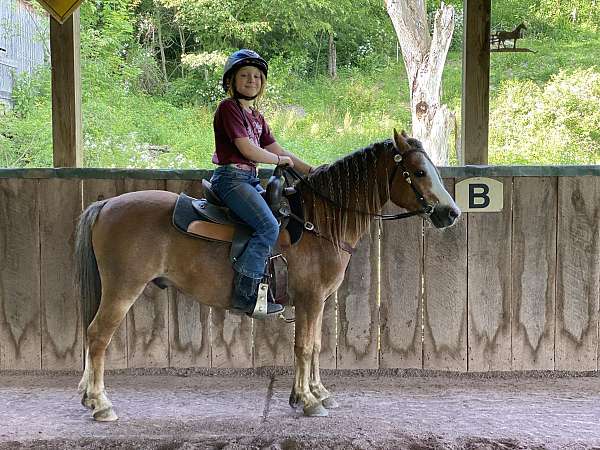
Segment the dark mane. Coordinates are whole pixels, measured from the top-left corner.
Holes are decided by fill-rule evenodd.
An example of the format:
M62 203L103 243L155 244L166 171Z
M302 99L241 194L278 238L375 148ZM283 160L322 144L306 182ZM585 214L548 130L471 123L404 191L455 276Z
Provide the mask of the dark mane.
M392 140L380 141L345 156L331 163L320 166L311 173L307 180L312 187L312 195L308 194L307 218L319 225L321 233L327 233L336 244L348 230L360 234L367 229L372 218L370 215L379 212L389 197L388 184L389 173L379 162L384 155L392 150Z

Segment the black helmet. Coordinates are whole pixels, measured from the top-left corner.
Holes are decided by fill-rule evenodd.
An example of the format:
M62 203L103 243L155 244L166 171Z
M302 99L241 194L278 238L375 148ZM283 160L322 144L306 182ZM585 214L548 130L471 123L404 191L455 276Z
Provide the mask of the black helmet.
M263 73L266 79L268 72L268 63L257 53L248 49L241 49L231 54L225 63L222 81L223 90L224 89L226 93L228 89L228 82L231 75L236 69L245 66L253 66L258 68Z

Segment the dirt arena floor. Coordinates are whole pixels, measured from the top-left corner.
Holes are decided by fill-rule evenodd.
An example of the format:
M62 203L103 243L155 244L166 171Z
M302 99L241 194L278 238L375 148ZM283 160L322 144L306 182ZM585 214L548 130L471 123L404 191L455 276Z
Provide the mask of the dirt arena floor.
M89 411L81 405L77 392L78 373L59 374L0 372L0 449L42 448L47 449L241 449L467 449L600 449L600 376L596 373L579 376L549 373L489 375L483 376L434 373L424 376L403 371L345 373L323 370L324 384L333 391L340 406L330 410L327 418L307 418L287 404L293 378L290 373L185 371L167 370L141 371L107 374L107 390L120 420L112 423L94 423Z

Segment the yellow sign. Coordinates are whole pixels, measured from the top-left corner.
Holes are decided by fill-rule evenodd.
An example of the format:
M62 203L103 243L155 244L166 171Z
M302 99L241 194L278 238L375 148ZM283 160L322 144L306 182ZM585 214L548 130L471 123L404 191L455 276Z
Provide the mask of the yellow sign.
M481 177L464 179L455 185L455 194L456 202L462 212L498 212L503 210L503 183L497 180Z
M68 19L79 6L83 0L38 0L39 3L49 12L52 17L62 24Z

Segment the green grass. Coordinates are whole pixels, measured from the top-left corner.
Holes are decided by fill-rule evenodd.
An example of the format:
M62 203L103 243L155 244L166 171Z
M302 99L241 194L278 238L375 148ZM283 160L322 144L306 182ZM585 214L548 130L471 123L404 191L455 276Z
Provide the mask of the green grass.
M538 53L492 53L490 89L490 163L497 164L599 164L600 86L594 81L600 72L600 36L583 34L568 41L522 40L519 45L534 50ZM312 164L328 162L372 142L389 137L394 127L410 131L410 119L408 85L402 62L393 61L386 67L378 67L367 70L340 69L338 79L332 80L326 77L286 78L286 86L278 85L276 79L262 108L278 140L281 144ZM89 167L188 168L209 168L213 148L212 107L176 107L162 98L141 94L105 74L93 63L83 67L83 104L85 165ZM0 167L36 167L52 165L52 152L49 83L47 75L42 81L22 85L23 105L17 114L8 114L0 119ZM462 61L460 52L451 52L448 58L443 81L443 99L460 119ZM576 86L569 90L564 85Z

